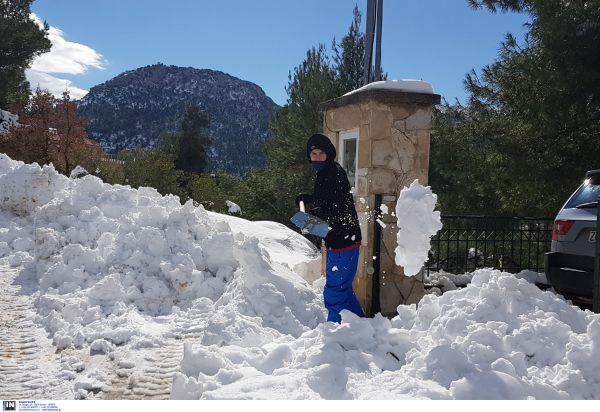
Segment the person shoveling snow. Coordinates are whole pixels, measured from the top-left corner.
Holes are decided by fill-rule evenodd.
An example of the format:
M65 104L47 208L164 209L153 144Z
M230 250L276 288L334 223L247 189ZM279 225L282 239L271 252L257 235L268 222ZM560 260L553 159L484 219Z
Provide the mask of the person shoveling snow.
M346 309L363 318L364 313L353 290L352 285L358 265L359 250L361 243L361 233L359 223L349 182L345 170L335 161L336 149L329 139L321 134L315 134L309 138L306 151L308 160L311 165L317 172L317 176L314 187L314 194L301 194L296 197L297 207L302 202L306 205L313 204L309 213L328 224L331 229L326 234L324 238L326 249L326 282L324 292L325 307L329 310L328 321L341 322L340 310Z

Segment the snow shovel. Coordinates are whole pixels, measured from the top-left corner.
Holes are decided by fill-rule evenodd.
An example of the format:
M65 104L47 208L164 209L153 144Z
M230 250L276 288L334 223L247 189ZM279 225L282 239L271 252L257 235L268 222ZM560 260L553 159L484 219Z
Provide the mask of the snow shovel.
M301 200L299 204L300 208L300 212L296 213L290 220L293 223L300 228L302 233L305 234L310 233L324 238L328 233L330 229L329 225L322 220L312 215L305 213L304 202Z

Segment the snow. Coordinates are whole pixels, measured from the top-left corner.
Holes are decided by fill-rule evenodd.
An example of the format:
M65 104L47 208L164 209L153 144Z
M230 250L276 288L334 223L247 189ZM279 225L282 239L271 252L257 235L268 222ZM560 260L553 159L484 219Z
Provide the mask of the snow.
M397 235L397 246L395 250L395 264L403 267L405 276L414 276L418 274L427 258L430 247L430 238L442 228L439 211L434 211L438 196L432 193L430 187L425 187L419 184L416 178L407 189L406 187L401 190L396 207L397 224L400 230Z
M240 215L242 214L241 209L237 204L227 199L226 204L228 207L228 212L231 213L239 213Z
M347 96L355 93L361 91L376 89L388 90L392 90L404 92L435 94L431 84L421 80L403 79L401 80L387 80L370 83L362 87L349 92L343 96Z
M13 114L7 111L0 109L0 135L5 135L8 131L11 128L19 125L18 120L18 115Z
M31 374L24 367L0 361L0 382L13 388L40 388L40 392L22 398L88 399L116 393L125 398L137 395L189 399L600 399L600 315L579 309L552 292L534 286L544 275L525 271L517 275L484 268L465 275L436 274L444 294L427 293L418 305L398 305L396 317L362 318L343 310L341 324L326 322L322 296L325 279L321 277L319 251L298 234L275 222L250 222L237 217L213 213L150 189L105 184L91 174L72 179L58 174L52 166L25 165L0 154L0 258L1 308L11 308L15 299L30 304L29 328L42 331L27 350L38 368ZM405 218L420 221L423 227L412 234L415 245L436 226L435 197L429 189L414 183L399 196L398 223L405 235L409 232ZM418 255L425 249L424 244L402 249ZM56 348L46 349L44 337ZM120 392L110 391L120 381ZM157 388L166 388L161 396Z

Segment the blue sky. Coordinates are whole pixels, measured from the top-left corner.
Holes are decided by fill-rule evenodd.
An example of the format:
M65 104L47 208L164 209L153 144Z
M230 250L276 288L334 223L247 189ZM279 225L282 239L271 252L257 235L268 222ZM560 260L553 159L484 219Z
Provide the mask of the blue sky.
M68 84L73 96L78 97L90 89L124 72L160 62L166 65L218 70L257 84L279 105L285 104L287 97L284 87L288 84L288 72L301 63L310 47L324 43L330 51L334 35L338 41L347 33L352 20L352 11L356 3L363 14L363 32L367 0L172 0L168 2L155 0L35 0L31 11L52 27L53 52L36 59L28 76L34 88L37 84L59 94ZM464 104L466 97L462 84L465 74L472 68L478 70L494 61L505 34L509 32L522 39L529 16L515 13L491 13L484 9L475 11L469 8L466 0L384 0L384 14L382 36L382 64L390 79L419 79L430 82L436 92L452 103L456 97Z

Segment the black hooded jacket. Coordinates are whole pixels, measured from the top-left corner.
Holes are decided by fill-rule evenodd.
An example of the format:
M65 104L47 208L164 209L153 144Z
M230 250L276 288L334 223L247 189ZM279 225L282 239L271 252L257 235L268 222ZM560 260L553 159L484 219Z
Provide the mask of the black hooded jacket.
M361 233L350 185L346 173L336 161L336 150L330 139L321 134L314 134L307 143L307 156L310 163L310 152L315 149L319 149L326 153L327 158L324 167L317 174L312 199L308 199L307 203L313 203L314 207L309 213L318 217L328 223L331 229L325 238L325 244L328 249L342 249L347 248L361 241Z

